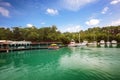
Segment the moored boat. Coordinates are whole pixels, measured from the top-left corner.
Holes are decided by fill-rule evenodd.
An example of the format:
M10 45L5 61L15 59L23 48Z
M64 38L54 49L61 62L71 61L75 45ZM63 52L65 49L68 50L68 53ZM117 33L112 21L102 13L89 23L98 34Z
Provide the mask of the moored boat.
M59 49L59 46L56 44L50 44L52 45L48 46L48 49L53 50Z
M108 41L106 43L107 47L110 47L111 43L112 42Z
M100 42L100 47L105 47L105 42L106 41L102 40Z
M88 46L93 47L97 47L97 41L93 41L95 42L88 43Z
M74 40L72 39L70 43L69 45L68 43L68 47L76 47L76 44Z
M113 40L111 41L112 47L117 47L117 41L116 40Z
M78 47L82 48L80 49L87 48L87 46L88 42L86 41L81 42L83 43L78 43L77 46Z

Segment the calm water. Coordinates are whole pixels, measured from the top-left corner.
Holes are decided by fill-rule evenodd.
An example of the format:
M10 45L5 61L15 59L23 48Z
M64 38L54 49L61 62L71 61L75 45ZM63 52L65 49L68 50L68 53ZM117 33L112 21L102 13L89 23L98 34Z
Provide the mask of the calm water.
M69 48L65 47L67 48L62 48L58 50L35 50L23 51L19 51L7 53L1 53L0 56L0 80L120 80L120 48L88 48L80 49L79 47L73 48Z

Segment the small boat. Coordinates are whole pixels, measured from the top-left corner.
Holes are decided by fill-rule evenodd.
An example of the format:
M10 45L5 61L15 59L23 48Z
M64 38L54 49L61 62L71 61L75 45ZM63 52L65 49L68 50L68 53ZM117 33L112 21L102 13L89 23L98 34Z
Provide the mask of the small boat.
M93 41L95 42L88 43L88 46L93 47L97 47L97 41Z
M87 46L88 42L89 41L83 41L82 45Z
M106 43L107 47L110 47L110 43L111 45L110 41L107 41Z
M112 47L117 47L117 41L116 40L112 40L111 43L112 43Z
M100 41L100 46L103 47L105 47L105 41L103 40Z
M112 43L113 44L117 44L117 41L116 40L112 40L111 44Z
M52 45L48 46L48 49L53 50L59 49L59 46L56 44L50 44Z
M70 43L69 45L68 43L68 47L76 47L76 44L74 40L72 39Z
M82 43L78 43L77 46L80 47L87 46L88 42L89 41L83 41Z

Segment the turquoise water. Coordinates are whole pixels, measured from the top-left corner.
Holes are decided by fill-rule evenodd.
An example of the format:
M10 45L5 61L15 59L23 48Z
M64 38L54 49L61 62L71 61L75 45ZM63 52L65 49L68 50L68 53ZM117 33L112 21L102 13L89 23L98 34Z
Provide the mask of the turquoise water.
M66 48L61 48L58 50L49 50L45 49L39 50L18 51L7 53L1 53L0 56L0 80L120 80L120 48L84 48L82 49L78 47L74 47L72 48L64 47Z

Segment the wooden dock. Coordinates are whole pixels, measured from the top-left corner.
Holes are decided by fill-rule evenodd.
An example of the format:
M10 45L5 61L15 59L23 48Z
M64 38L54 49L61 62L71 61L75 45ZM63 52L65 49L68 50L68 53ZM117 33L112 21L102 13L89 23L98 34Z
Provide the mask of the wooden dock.
M0 43L0 52L7 52L14 51L27 50L41 49L48 49L48 46L53 43L60 45L63 43L59 42L32 42L27 44L25 43L19 43L15 42L17 43Z

